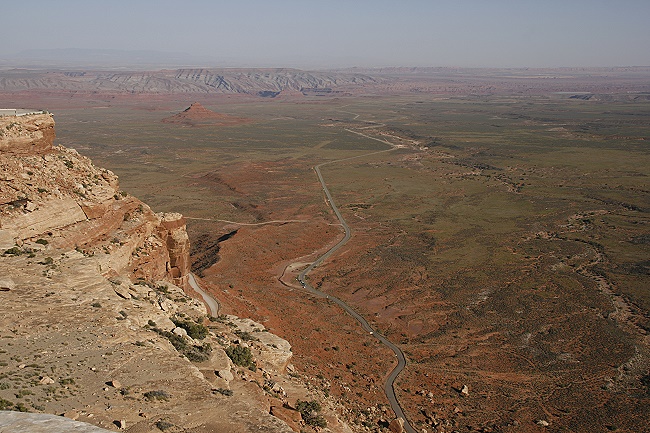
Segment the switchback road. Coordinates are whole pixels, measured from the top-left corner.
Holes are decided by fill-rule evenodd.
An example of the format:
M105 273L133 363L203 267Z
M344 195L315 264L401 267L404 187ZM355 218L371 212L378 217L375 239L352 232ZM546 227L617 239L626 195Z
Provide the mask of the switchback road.
M384 385L384 392L396 416L404 420L404 429L409 433L416 433L415 429L409 423L394 392L394 383L397 377L406 365L406 358L401 349L375 330L364 318L343 301L336 297L316 289L306 280L307 274L347 243L351 236L351 230L336 205L322 175L320 168L324 166L391 151L401 146L399 146L382 139L369 136L359 132L345 129L349 132L390 145L389 149L323 163L316 166L314 168L326 197L328 204L332 209L344 230L344 237L335 245L314 261L296 277L305 290L316 296L328 299L334 302L361 324L362 328L376 338L383 344L393 351L397 359L397 364L388 377Z
M207 293L201 289L196 280L194 274L190 273L188 277L190 286L198 293L199 293L205 302L208 307L211 316L218 317L219 313L220 307L219 303L211 296Z

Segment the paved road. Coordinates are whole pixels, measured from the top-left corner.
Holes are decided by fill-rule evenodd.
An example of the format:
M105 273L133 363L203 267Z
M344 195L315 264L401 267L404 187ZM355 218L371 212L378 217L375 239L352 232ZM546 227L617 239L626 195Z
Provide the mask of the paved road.
M338 298L314 288L306 279L307 274L347 243L351 236L351 230L335 204L322 175L320 168L325 165L337 163L353 159L391 151L398 147L392 143L354 131L345 129L348 131L390 145L391 149L384 150L328 162L317 165L314 168L330 206L336 215L344 230L345 234L343 238L329 250L319 257L296 277L304 289L316 296L332 300L361 324L362 328L371 334L383 344L392 350L397 358L397 364L388 377L384 385L384 392L396 416L404 419L404 429L409 433L416 433L415 429L410 425L398 401L394 391L394 381L406 365L406 359L404 353L399 348L378 332L360 315L347 304Z
M219 313L220 307L219 303L210 295L201 289L196 280L194 274L190 273L189 276L189 283L192 288L198 293L199 293L207 305L210 312L211 316L218 317Z

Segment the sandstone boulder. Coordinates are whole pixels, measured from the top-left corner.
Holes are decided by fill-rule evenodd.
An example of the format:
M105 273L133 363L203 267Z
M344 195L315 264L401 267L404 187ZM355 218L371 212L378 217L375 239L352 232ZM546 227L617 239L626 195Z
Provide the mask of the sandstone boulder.
M298 432L302 431L301 430L302 415L296 410L292 409L282 406L271 406L270 410L270 414L285 422L293 431Z
M0 252L4 252L4 251L13 247L16 243L14 233L13 231L2 229L0 229Z
M394 433L403 433L404 431L404 421L400 416L399 418L393 419L389 424L389 430Z
M3 277L1 278L0 279L0 290L5 291L9 291L15 289L15 284L13 280L9 277Z
M217 376L227 381L228 382L234 380L234 376L232 373L230 369L222 369L224 370L219 370L215 372Z

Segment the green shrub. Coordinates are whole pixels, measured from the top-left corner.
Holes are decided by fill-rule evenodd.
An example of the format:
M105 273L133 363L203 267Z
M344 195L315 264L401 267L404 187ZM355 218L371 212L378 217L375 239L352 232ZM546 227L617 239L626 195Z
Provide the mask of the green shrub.
M172 427L174 427L174 424L164 420L160 420L155 423L155 424L158 429L162 431L164 431Z
M166 401L172 396L165 391L161 390L156 390L154 391L149 391L144 393L143 395L146 399L151 400L161 400Z
M3 255L21 255L23 252L23 250L17 246L15 246L11 248L4 251Z
M304 401L298 400L296 404L296 409L300 412L303 419L307 425L323 428L327 426L327 423L323 416L319 414L322 408L319 402L314 400L310 401Z
M195 362L202 362L208 360L212 351L212 347L209 343L205 343L200 346L195 346L193 345L188 347L183 353L190 361Z
M244 367L254 368L255 364L253 356L249 348L243 346L237 345L233 345L226 348L225 351L227 355L232 361L236 365Z
M212 348L209 343L205 343L200 346L190 345L184 337L177 335L171 332L162 330L154 327L155 332L169 340L176 350L185 356L191 361L196 362L201 362L207 360L212 352Z
M183 328L187 332L188 336L194 339L204 339L208 335L209 331L207 327L201 324L192 321L186 320L182 320L178 318L172 318L172 322L178 327Z

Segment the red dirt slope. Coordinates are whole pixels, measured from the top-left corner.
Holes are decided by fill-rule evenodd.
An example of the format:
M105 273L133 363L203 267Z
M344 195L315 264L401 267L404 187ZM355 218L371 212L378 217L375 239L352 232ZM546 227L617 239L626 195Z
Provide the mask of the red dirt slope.
M162 120L163 123L180 124L186 126L207 126L211 125L230 126L250 122L250 119L242 118L212 111L207 109L197 102L196 102L182 112Z

